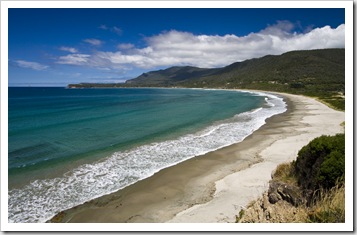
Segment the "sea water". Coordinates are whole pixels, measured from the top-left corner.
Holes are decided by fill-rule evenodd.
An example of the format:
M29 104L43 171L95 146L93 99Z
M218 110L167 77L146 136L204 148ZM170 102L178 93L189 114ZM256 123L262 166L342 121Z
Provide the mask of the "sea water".
M152 175L159 170L197 156L241 141L264 124L267 118L286 111L286 105L282 98L270 94L245 92L229 90L135 88L111 89L24 88L15 88L9 87L8 132L8 174L9 178L8 205L8 222L44 222L59 212L103 195L111 193Z

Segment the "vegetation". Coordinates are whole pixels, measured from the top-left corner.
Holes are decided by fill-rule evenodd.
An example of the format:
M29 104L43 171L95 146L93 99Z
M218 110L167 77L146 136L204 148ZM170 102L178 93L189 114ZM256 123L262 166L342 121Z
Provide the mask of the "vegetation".
M328 188L324 188L322 184L312 195L312 199L310 204L300 206L298 210L299 214L298 216L304 220L300 221L295 221L295 222L318 223L343 223L345 220L345 185L343 180L337 180L333 187ZM286 163L278 166L272 179L284 182L290 184L296 184L298 179L296 178L300 175L294 170L294 163ZM238 217L241 219L245 212L241 212L242 216ZM300 187L303 189L303 183Z
M334 136L322 136L314 139L299 151L296 161L279 165L274 172L272 176L272 182L279 182L288 185L298 186L303 193L306 203L298 206L291 205L288 207L284 204L273 205L276 209L264 209L267 211L277 211L276 216L281 216L278 218L271 218L270 222L279 221L283 218L285 222L322 223L343 223L345 220L345 192L344 173L345 168L344 164L345 154L345 134L338 134ZM249 212L249 218L244 218L246 211L240 211L238 216L236 216L237 222L256 222L254 218L254 213ZM253 207L253 211L257 211L258 206L251 205L247 208Z
M322 136L314 139L309 144L305 146L299 151L297 159L293 163L294 168L298 183L303 189L313 190L314 191L320 188L325 189L329 189L335 186L337 182L344 182L345 166L345 134L338 134L334 136Z
M129 80L124 84L92 84L88 83L76 84L70 84L69 87L83 87L87 88L96 87L183 87L196 88L251 89L282 92L305 95L312 97L316 97L320 100L339 110L344 110L345 78L345 49L323 49L321 50L297 51L288 52L281 55L268 55L261 58L247 60L242 62L237 62L222 68L209 69L205 68L198 68L190 66L173 67L163 70L153 71L145 73L136 78Z
M344 222L345 217L345 186L344 182L345 176L345 134L338 134L334 136L323 136L316 138L298 152L297 160L292 162L290 174L294 175L301 189L312 192L312 195L306 194L309 208L308 213L308 222L326 222L330 223L337 222Z
M335 186L329 190L325 190L321 192L317 195L313 205L309 209L307 213L308 214L308 218L306 222L317 223L345 223L345 184L340 184Z
M278 165L272 176L274 180L283 182L294 185L297 185L297 180L294 173L294 168L293 164L289 163L285 163Z
M219 71L221 69L212 69L200 68L189 66L175 66L164 70L152 71L153 72L144 73L135 79L129 80L125 83L128 85L139 86L155 86L166 87L175 86L184 82L211 75Z

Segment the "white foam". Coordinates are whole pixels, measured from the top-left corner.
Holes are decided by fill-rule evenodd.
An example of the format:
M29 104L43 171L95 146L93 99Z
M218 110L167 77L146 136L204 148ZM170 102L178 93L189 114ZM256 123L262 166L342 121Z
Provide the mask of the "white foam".
M61 211L78 205L95 198L114 192L149 176L162 169L179 163L188 159L241 141L263 125L266 119L272 116L286 111L286 105L281 98L272 95L261 93L257 95L265 96L268 106L264 108L260 108L247 112L239 114L229 119L206 128L196 133L186 135L174 140L154 143L138 147L127 151L114 153L112 156L94 164L85 164L65 174L60 178L41 180L37 180L22 188L9 191L9 222L44 222L52 217L57 213Z

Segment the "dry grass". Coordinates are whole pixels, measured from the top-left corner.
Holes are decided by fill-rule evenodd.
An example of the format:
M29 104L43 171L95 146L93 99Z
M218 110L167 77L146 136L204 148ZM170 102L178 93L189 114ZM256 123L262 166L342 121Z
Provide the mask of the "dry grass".
M315 203L314 203L309 212L309 220L306 222L321 223L341 223L345 222L345 186L344 185L340 186L337 186L327 191L322 192L317 194Z
M295 185L297 185L297 181L294 175L293 167L291 163L283 163L279 165L278 165L274 172L273 171L272 177L275 181L279 181L290 184Z

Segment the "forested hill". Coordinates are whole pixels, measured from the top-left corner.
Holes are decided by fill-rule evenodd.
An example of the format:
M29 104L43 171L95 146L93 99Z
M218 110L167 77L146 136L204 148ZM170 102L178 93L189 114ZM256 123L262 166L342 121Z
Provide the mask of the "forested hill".
M206 77L217 73L221 70L220 68L216 69L212 69L200 68L189 66L175 66L164 70L152 71L153 72L144 73L138 77L127 81L126 84L142 86L174 86L188 81Z
M220 69L206 69L191 67L172 67L165 70L154 71L145 73L134 79L126 81L126 84L132 86L172 86L222 88L246 88L272 90L292 90L296 89L310 91L314 93L321 91L335 91L344 92L344 70L345 66L344 55L344 49L325 49L323 50L299 51L293 51L276 56L270 55L261 58L248 60L241 62L237 62Z
M340 109L344 109L345 75L345 49L323 49L319 50L292 51L280 55L268 55L260 58L252 59L241 62L237 62L222 68L208 69L188 66L180 67L173 67L163 70L153 71L145 73L136 78L129 80L124 84L86 84L68 85L71 87L146 87L187 87L241 89L254 89L270 91L277 91L318 97Z

